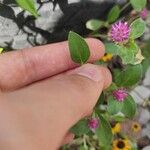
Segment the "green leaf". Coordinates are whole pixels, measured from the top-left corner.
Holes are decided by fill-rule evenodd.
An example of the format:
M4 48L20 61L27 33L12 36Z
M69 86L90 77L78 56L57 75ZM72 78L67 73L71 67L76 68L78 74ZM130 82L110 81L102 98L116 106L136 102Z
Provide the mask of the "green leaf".
M87 21L86 26L86 28L94 31L99 29L103 24L103 22L99 20L95 19L90 19L92 20Z
M145 42L145 45L142 49L142 54L143 54L145 58L150 58L150 49L149 51L150 47L150 38L149 40Z
M125 116L129 118L133 118L136 112L136 105L134 99L133 100L132 96L128 95L124 101L123 102L123 106L121 111Z
M82 64L86 63L90 56L90 51L88 46L86 42L81 36L74 32L70 31L69 34L68 38L69 44L69 48L72 60L76 63Z
M124 114L123 113L119 113L114 115L110 117L117 122L122 122L126 120L124 119L126 119Z
M70 129L71 132L78 136L80 136L84 134L87 134L90 130L88 127L88 120L87 119L83 119L81 120L75 125Z
M122 102L118 102L113 96L109 96L108 99L108 109L107 109L110 114L113 115L117 114L117 113L121 112L123 105L123 103Z
M138 54L139 48L135 42L136 41L132 40L125 46L119 46L118 55L121 57L123 65L124 64L134 64L138 61L135 59L137 52Z
M80 145L79 150L86 150L88 149L83 146L81 146Z
M144 21L140 18L137 19L133 22L132 23L130 27L131 27L131 38L135 39L141 37L145 31L145 26L146 26Z
M100 150L111 150L111 146L109 145L104 145L106 146L102 146L101 145Z
M105 90L108 94L108 92L111 92L117 89L118 89L118 88L115 83L113 83Z
M0 48L0 55L2 53L4 49L2 48Z
M140 11L146 6L147 0L130 0L130 2L132 6L136 11Z
M99 107L101 103L102 105L104 103L105 97L104 92L102 92L99 97L98 102L97 100L96 106Z
M134 40L130 40L126 45L117 45L113 43L105 43L105 45L106 53L110 53L114 55L119 55L121 57L123 65L124 64L137 64L141 61L138 58L140 57L137 57L137 59L135 58L138 52L140 51L138 46L137 45Z
M114 55L118 55L119 53L119 48L120 50L119 46L113 43L105 43L105 45L106 53L110 53Z
M107 19L109 23L111 23L117 20L120 14L120 9L118 5L115 5L110 11L108 14L108 15Z
M110 145L110 144L112 141L112 134L111 127L109 123L102 115L98 114L100 120L100 124L99 128L96 129L96 135L98 136L100 143L100 145L105 147L106 146Z
M134 53L134 49L133 49L129 47L128 48L126 47L120 47L119 54L117 54L121 57L123 65L124 64L133 64L134 62L134 57L135 59L134 55L135 57Z
M129 87L134 85L141 79L142 75L142 65L140 64L136 65L131 65L125 66L127 67L123 70L115 69L113 75L113 79L117 86L122 87Z
M123 102L118 102L113 96L109 96L108 99L108 109L107 109L110 114L113 115L118 115L119 113L123 113L126 117L131 118L133 118L135 114L136 110L136 105L133 99L129 94L124 100Z
M35 1L33 0L16 0L16 1L21 8L28 11L29 12L33 15L33 16L38 17L38 13L35 6Z
M143 76L144 76L147 70L150 66L150 58L145 59L142 63L143 72Z

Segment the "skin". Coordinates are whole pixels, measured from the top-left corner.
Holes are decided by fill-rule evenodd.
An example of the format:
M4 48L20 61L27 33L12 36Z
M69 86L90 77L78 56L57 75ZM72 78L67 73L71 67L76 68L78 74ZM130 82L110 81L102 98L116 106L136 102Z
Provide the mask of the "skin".
M70 142L73 139L74 135L68 132L73 125L82 118L90 114L102 90L110 85L111 81L111 75L108 69L91 64L83 65L84 68L90 67L94 68L99 75L99 81L94 81L87 77L78 74L76 67L79 68L70 58L67 41L59 43L11 52L1 54L0 57L0 149L5 150L54 150L59 148L62 144ZM95 39L87 39L87 42L90 48L91 56L88 62L93 62L104 55L104 45L99 41Z

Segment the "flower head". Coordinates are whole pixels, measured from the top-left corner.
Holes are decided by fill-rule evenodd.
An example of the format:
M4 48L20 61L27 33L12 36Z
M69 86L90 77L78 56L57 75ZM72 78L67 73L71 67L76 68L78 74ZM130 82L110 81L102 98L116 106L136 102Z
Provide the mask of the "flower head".
M114 91L113 90L113 95L116 100L120 102L124 100L128 95L126 90L122 89L118 89Z
M148 16L148 11L145 7L140 13L140 17L145 20Z
M113 55L111 53L107 53L100 59L104 61L104 62L108 62L112 59Z
M120 123L112 122L111 125L112 133L115 134L120 132L121 130L121 124Z
M95 118L91 118L88 123L88 127L93 131L95 131L95 129L97 129L99 125L99 119Z
M113 146L112 150L131 150L131 146L129 140L125 139L118 139L113 141Z
M118 43L122 43L126 41L127 40L128 40L130 32L130 28L127 22L126 22L121 21L117 22L113 24L109 33L110 38L115 42Z
M132 131L135 132L139 132L141 129L141 125L137 122L133 122L131 126Z

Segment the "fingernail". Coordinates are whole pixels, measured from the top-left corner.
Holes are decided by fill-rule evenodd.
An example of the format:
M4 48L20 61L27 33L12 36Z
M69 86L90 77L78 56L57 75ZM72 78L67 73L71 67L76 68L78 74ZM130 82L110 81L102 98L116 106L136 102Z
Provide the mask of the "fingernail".
M88 78L92 80L97 82L103 79L101 72L100 74L100 70L96 65L90 64L86 64L82 66L73 70L74 71L69 72L69 74L77 74Z

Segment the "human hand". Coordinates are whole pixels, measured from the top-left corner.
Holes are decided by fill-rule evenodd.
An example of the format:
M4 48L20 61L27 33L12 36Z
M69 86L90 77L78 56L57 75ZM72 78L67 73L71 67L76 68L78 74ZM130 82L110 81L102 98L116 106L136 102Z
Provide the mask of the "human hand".
M74 124L82 118L90 114L102 90L110 85L111 81L111 75L108 69L98 66L90 64L87 64L77 68L77 65L72 62L69 53L67 42L63 42L59 43L37 47L30 49L0 54L0 123L0 149L5 150L51 150L58 149L61 144L70 140L72 136L68 131ZM91 56L89 62L93 62L103 56L104 52L104 47L102 43L95 39L87 39L91 52Z

